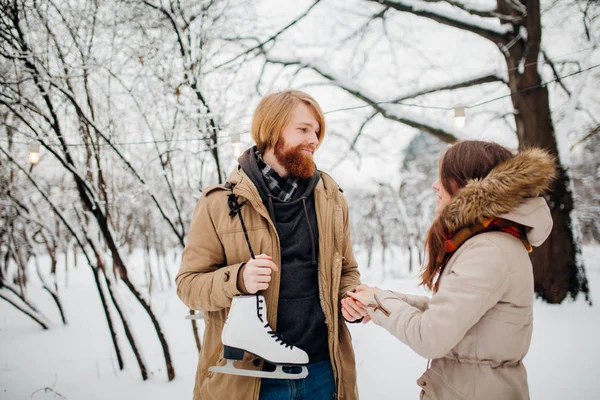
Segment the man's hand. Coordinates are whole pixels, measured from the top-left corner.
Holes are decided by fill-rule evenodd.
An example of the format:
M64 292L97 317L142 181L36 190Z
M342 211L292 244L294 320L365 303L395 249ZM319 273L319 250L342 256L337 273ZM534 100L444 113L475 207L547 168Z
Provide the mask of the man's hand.
M253 259L249 260L244 267L242 278L245 288L249 294L254 294L261 290L266 290L268 287L271 280L271 275L273 271L278 271L279 269L272 261L272 257L264 254L260 254Z
M366 319L370 320L370 317L368 315L366 307L359 302L350 297L347 297L341 300L342 312L343 317L349 322L352 322L364 317L363 321L364 323Z

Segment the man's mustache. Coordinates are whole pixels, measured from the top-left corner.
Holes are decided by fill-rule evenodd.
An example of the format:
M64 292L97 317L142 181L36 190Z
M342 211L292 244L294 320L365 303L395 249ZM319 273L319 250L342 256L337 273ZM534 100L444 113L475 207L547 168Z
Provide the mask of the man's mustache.
M311 152L312 153L314 153L316 149L316 147L309 146L303 145L299 145L294 148L293 151L300 151L307 150Z

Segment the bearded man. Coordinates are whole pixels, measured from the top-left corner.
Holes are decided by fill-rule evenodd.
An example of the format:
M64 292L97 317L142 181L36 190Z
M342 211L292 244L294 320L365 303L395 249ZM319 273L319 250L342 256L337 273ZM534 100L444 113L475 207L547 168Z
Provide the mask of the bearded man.
M236 167L225 184L206 188L196 206L176 282L178 295L189 308L204 311L205 327L203 346L200 354L194 391L194 400L227 399L269 400L274 399L357 399L356 369L350 334L345 322L358 322L368 313L346 293L361 283L351 244L347 202L340 188L330 176L316 169L312 156L325 138L325 119L319 104L305 92L287 90L265 96L255 110L251 131L255 145L240 156ZM300 348L308 354L308 376L302 379L276 379L223 374L209 371L209 367L224 364L222 333L234 297L251 294L264 295L267 322L287 344ZM269 371L273 366L247 351L236 364L239 368L254 371Z

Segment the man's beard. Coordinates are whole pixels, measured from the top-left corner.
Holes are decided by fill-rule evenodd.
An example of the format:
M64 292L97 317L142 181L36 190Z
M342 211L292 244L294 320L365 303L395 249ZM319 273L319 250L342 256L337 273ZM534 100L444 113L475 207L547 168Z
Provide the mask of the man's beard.
M309 178L313 176L315 172L315 165L312 156L303 151L302 149L308 149L315 150L305 145L301 145L291 148L287 148L285 141L281 138L276 144L274 150L274 154L278 161L286 170L291 176L301 178Z

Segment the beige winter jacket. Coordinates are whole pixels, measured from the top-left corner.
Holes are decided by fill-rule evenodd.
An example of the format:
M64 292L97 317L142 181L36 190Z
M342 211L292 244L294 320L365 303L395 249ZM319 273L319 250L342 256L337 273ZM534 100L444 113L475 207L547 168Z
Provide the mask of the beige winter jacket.
M438 291L431 298L406 295L389 291L380 292L375 296L384 308L370 311L373 321L386 329L419 354L432 360L430 367L416 382L422 387L421 398L433 400L513 400L529 398L526 370L522 362L529 348L532 334L534 285L532 267L528 253L521 241L510 234L499 232L486 232L469 238L452 256L443 271ZM518 155L489 174L485 179L471 183L460 191L441 216L454 230L496 215L526 226L528 240L534 246L540 246L550 234L552 227L550 211L543 197L534 197L545 189L553 172L553 160L542 152L532 150Z
M194 391L194 400L255 400L259 397L260 379L209 372L208 367L215 365L223 365L221 334L233 296L241 294L238 273L242 264L249 260L249 252L239 219L230 217L227 198L231 191L223 184L205 190L196 207L182 258L182 265L176 277L178 295L189 308L205 311L205 328L202 348L199 360ZM354 400L358 398L355 361L349 331L340 312L340 300L348 290L353 290L360 282L357 264L352 251L347 203L337 184L326 173L321 173L321 177L314 190L316 214L319 232L318 278L321 303L328 329L329 352L337 387L337 400ZM238 168L233 171L227 180L234 185L233 193L239 196L239 202L249 201L242 209L242 215L255 253L272 255L274 264L280 265L280 248L277 232L255 186L243 170ZM274 272L268 290L259 292L266 298L269 324L276 330L280 277L280 272ZM236 366L247 369L262 369L262 361L247 352L243 360L235 362Z

